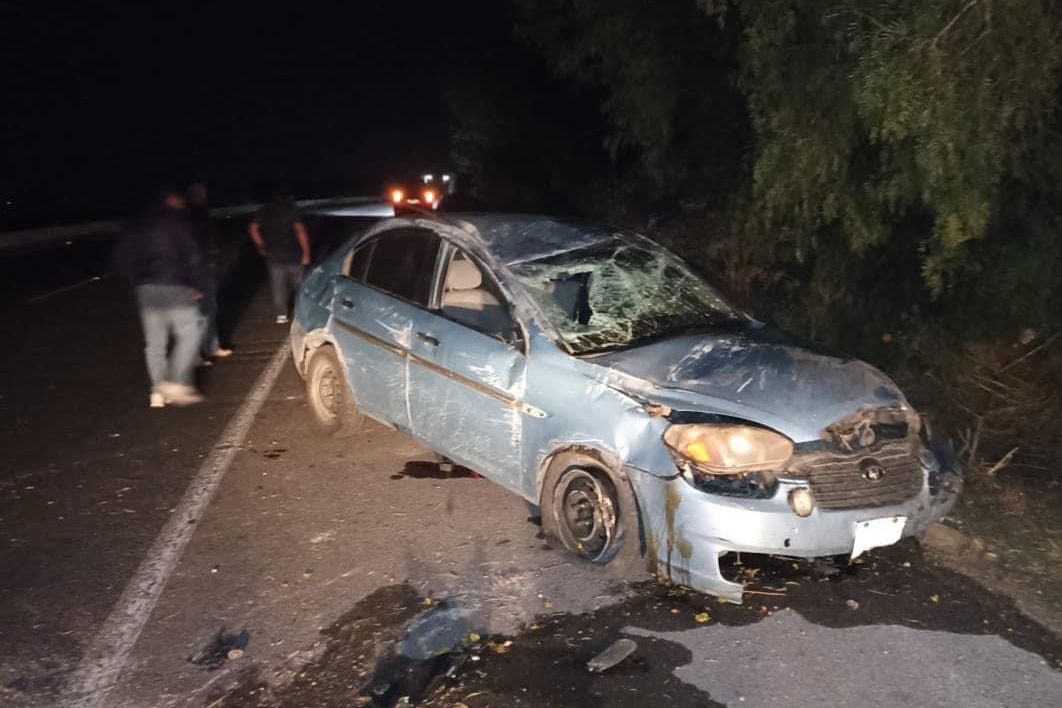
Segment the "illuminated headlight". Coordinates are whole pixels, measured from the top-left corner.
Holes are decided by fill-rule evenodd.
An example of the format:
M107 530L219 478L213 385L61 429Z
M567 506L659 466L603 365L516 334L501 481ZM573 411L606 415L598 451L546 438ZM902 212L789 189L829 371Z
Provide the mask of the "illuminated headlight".
M793 451L793 443L786 437L776 432L762 428L740 425L680 424L670 426L664 434L664 441L674 453L697 466L718 474L737 474L745 472L778 469L788 461Z
M799 487L789 492L788 499L791 508L796 515L802 517L806 517L810 515L814 509L815 503L810 489L803 487Z

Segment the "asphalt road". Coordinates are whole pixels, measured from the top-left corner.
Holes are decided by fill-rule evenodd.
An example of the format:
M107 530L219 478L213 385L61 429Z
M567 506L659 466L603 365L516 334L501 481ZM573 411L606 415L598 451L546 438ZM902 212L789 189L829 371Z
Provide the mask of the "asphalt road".
M865 564L849 567L748 559L739 568L760 592L741 608L646 579L625 579L577 563L545 545L523 502L466 469L444 475L410 439L370 423L351 437L326 437L310 428L300 380L285 364L233 458L139 634L102 706L306 706L397 705L405 695L439 706L642 706L649 700L675 705L786 706L1056 706L1062 704L1062 642L968 579L937 567L911 542L872 554ZM192 409L148 410L138 325L128 292L108 275L106 239L0 257L0 321L8 335L0 359L0 706L54 706L135 573L151 561L152 545L283 340L284 331L271 323L257 260L239 249L241 221L219 224L234 269L222 299L235 356L201 372L208 403ZM587 672L586 662L623 636L638 644L632 656L600 675ZM322 249L361 224L322 218L310 223Z

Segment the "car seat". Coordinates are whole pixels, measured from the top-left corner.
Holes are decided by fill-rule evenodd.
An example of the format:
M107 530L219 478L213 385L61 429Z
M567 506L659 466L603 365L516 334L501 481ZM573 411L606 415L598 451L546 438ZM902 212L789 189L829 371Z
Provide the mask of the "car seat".
M496 334L505 335L509 322L505 309L497 297L483 286L483 275L478 266L468 259L457 256L449 263L441 302L443 315L479 330Z

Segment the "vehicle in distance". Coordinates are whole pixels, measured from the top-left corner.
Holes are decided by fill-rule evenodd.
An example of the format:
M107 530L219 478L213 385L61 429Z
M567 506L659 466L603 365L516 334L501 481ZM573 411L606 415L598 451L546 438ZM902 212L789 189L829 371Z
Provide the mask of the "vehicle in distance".
M321 426L333 431L365 415L410 434L426 447L501 484L541 508L543 528L550 539L588 562L626 567L641 564L677 582L739 603L744 586L720 571L720 556L735 552L807 557L859 554L921 532L951 508L962 479L948 443L931 432L892 381L871 366L799 341L740 312L680 259L645 237L614 228L535 216L466 214L385 220L353 239L310 274L300 291L290 337L295 363L306 382L310 412Z
M453 180L451 175L447 173L440 174L426 173L408 180L402 181L391 180L387 188L387 197L393 208L395 216L412 213L419 213L436 209L444 197L452 191Z

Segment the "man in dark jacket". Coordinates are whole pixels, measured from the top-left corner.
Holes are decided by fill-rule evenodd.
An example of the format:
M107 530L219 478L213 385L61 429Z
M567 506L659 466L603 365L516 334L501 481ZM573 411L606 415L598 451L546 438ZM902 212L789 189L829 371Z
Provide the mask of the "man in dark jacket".
M201 334L201 354L204 364L210 365L212 358L223 358L232 355L232 350L221 346L218 324L218 305L217 301L218 287L219 251L210 222L210 210L208 202L208 192L205 183L196 181L186 189L187 214L196 242L204 256L206 271L208 276L199 304Z
M270 200L259 209L248 228L249 235L260 253L265 257L268 268L275 312L275 321L279 324L287 324L291 295L301 283L303 269L310 264L310 251L309 238L294 200L286 189L277 189Z
M178 192L165 192L158 205L126 231L117 248L116 259L119 270L134 285L145 339L145 357L151 384L150 407L161 407L166 404L189 405L204 400L194 386L194 370L200 349L201 331L198 303L209 281L203 255L185 213L185 198ZM171 334L174 340L172 350L168 351Z

